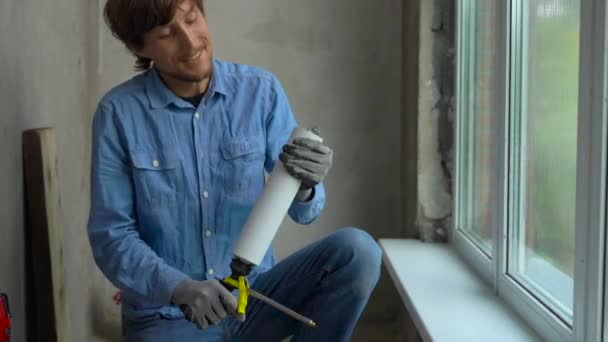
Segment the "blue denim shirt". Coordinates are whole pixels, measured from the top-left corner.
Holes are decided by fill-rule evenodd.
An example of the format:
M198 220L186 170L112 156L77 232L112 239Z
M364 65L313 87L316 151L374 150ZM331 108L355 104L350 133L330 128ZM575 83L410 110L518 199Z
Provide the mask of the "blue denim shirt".
M187 277L202 280L228 276L232 252L248 215L264 188L265 172L271 172L282 148L297 125L285 94L279 82L271 73L254 67L214 60L213 74L209 87L198 108L176 96L167 88L153 68L116 87L103 97L94 116L92 132L91 204L88 233L96 263L107 278L122 291L123 313L127 319L140 319L152 316L182 317L181 311L170 302L175 286ZM308 225L320 214L325 202L324 188L321 183L314 189L312 198L305 202L294 200L288 213L295 222ZM250 282L275 264L272 246L261 263L248 278Z

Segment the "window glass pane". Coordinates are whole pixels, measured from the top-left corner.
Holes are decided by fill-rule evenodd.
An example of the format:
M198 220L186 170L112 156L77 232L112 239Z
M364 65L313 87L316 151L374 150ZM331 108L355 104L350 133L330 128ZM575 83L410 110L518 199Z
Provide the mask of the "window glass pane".
M550 308L568 322L572 323L575 229L577 124L580 0L527 0L523 2L523 34L521 44L522 68L520 75L521 97L521 110L514 114L519 118L514 127L519 144L514 145L513 160L518 176L516 181L519 205L513 220L515 237L512 247L509 271L527 287L533 294L549 304Z
M496 19L497 0L480 0L467 2L471 7L467 8L466 34L462 37L463 45L461 70L461 94L459 100L462 104L460 113L461 117L461 144L460 148L462 177L460 180L461 200L459 228L490 257L492 253L492 241L496 228L494 199L497 176L500 172L497 167L499 127L505 127L498 122L501 116L496 110L496 100L498 93L496 89L497 76L496 45L498 41Z

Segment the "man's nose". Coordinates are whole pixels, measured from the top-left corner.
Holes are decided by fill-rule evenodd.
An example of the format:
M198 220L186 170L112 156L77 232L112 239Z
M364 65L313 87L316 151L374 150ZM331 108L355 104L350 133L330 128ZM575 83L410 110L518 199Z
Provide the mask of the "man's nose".
M196 48L197 46L195 33L187 28L185 28L181 30L181 36L182 44L184 44L184 47L189 48Z

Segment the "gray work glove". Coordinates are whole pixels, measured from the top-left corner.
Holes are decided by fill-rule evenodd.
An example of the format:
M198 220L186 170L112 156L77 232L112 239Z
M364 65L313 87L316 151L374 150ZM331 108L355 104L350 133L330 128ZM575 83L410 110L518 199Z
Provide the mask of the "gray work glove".
M199 329L205 329L210 325L217 325L224 319L231 315L236 314L237 300L220 282L216 280L198 281L190 279L186 279L177 285L172 296L172 302L180 306L185 315L186 319L196 324Z
M297 138L293 140L293 144L289 144L284 145L279 158L283 163L288 172L296 178L302 181L302 185L300 190L308 190L313 188L324 180L328 172L332 165L333 155L333 150L319 142L306 138ZM316 128L312 130L315 134L319 135L319 130Z

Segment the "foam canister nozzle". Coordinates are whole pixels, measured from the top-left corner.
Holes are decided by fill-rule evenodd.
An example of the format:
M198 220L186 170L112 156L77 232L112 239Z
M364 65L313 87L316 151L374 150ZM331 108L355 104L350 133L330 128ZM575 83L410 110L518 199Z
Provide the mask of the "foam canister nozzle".
M283 220L301 185L301 181L290 175L280 160L278 159L266 184L263 192L250 213L241 233L233 253L233 256L252 266L258 266L269 248ZM292 143L295 138L308 138L316 141L323 142L322 138L309 130L301 128L294 128L288 142Z

